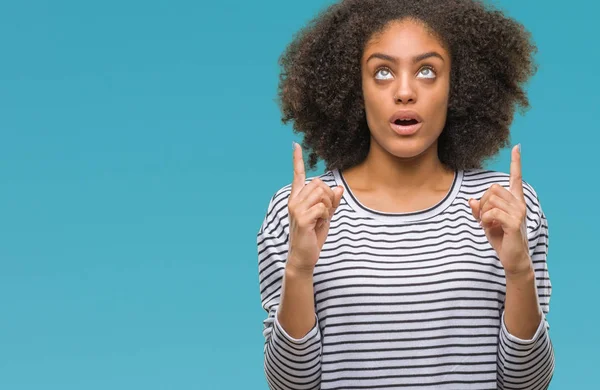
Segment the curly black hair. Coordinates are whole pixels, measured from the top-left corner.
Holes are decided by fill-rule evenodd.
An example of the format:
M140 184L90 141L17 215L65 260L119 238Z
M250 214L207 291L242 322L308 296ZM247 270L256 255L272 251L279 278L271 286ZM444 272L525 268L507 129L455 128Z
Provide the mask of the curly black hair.
M279 59L280 71L278 98L284 125L293 120L293 133L304 133L302 146L309 151L308 166L313 170L320 158L325 161L326 169L346 169L362 162L368 154L370 142L361 85L361 58L365 45L373 35L382 31L388 22L407 18L423 22L433 32L448 51L452 60L448 109L445 126L438 140L438 157L443 164L455 170L481 168L485 160L496 155L501 148L508 146L510 133L509 129L516 107L523 113L530 105L523 86L538 69L532 55L538 51L529 33L521 24L490 5L478 0L343 0L324 9L296 34Z

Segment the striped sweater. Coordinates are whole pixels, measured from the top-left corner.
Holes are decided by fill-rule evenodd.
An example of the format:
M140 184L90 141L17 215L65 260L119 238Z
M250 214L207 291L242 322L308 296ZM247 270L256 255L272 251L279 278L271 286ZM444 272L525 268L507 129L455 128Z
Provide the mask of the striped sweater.
M520 339L509 333L504 323L505 274L500 261L471 212L468 198L480 198L494 182L509 188L509 174L488 170L456 170L453 183L445 198L426 210L407 213L380 212L364 206L354 195L338 169L318 175L329 187L344 186L343 198L331 221L330 230L314 272L316 326L299 340L288 335L276 319L288 247L289 224L287 206L291 185L279 189L272 197L257 235L258 263L261 302L266 314L264 322L264 369L269 388L276 390L289 389L502 389L543 389L548 387L554 368L554 356L547 319L551 289L547 266L548 240L548 223L533 187L524 181L524 190L527 206L527 231L530 253L534 265L538 296L543 315L535 335L529 340Z

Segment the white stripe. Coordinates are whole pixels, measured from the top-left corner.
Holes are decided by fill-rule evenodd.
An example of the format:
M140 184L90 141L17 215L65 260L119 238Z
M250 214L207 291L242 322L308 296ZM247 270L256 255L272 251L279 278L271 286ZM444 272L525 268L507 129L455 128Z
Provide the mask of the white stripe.
M318 176L329 186L345 185L344 195L334 217L314 275L317 327L299 342L275 327L274 313L278 307L288 247L289 221L287 214L287 201L291 186L282 187L272 197L257 236L258 266L262 305L268 314L264 324L266 378L274 384L270 388L301 389L405 388L468 389L520 388L543 388L549 383L554 367L554 356L545 316L534 340L518 340L501 326L505 292L504 270L478 223L472 216L467 202L470 197L479 198L494 182L509 188L509 174L486 170L458 171L446 196L437 204L420 213L383 213L363 206L346 185L339 171L333 170ZM531 256L534 264L540 304L544 313L548 313L552 287L547 268L548 224L533 186L523 182L528 211L527 228Z

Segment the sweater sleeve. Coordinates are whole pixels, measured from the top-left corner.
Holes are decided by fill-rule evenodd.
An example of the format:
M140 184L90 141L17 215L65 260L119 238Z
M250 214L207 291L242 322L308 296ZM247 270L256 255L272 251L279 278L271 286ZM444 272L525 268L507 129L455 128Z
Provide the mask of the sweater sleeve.
M548 242L548 225L546 217L540 206L536 193L530 185L526 184L524 190L527 199L528 215L527 227L529 244L530 256L533 262L539 303L542 310L542 319L533 337L528 340L521 339L509 333L504 320L504 309L502 311L498 351L498 368L497 375L499 389L526 389L530 390L547 389L553 376L554 368L554 352L549 333L549 324L546 317L549 311L549 303L552 289L547 266Z
M277 312L279 305L281 293L281 289L288 249L287 195L282 189L271 198L266 215L257 235L258 265L261 302L267 316L263 323L263 335L265 339L264 350L264 371L270 390L297 390L316 389L320 388L321 366L321 336L319 324L317 319L314 327L302 338L296 339L287 334L277 319Z

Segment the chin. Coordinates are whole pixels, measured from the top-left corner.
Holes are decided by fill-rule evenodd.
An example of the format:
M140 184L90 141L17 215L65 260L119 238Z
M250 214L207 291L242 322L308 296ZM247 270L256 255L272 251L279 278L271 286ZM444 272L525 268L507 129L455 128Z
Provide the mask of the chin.
M427 137L424 137L423 128L422 128L415 134L408 136L401 136L388 129L374 137L372 134L372 142L375 142L380 149L382 149L389 154L402 159L410 159L421 155L427 151L435 142L435 138L431 140Z
M431 139L417 136L405 138L399 138L396 136L391 139L386 140L385 149L391 154L399 158L408 159L417 157L427 153L431 148L435 146L437 138Z
M387 152L395 156L395 157L407 159L416 157L422 154L426 149L422 143L417 141L403 140L395 140L397 141L385 146Z
M421 155L424 151L425 150L419 149L407 150L405 149L400 151L396 150L391 153L393 155L398 158L405 159L410 159L415 158Z

